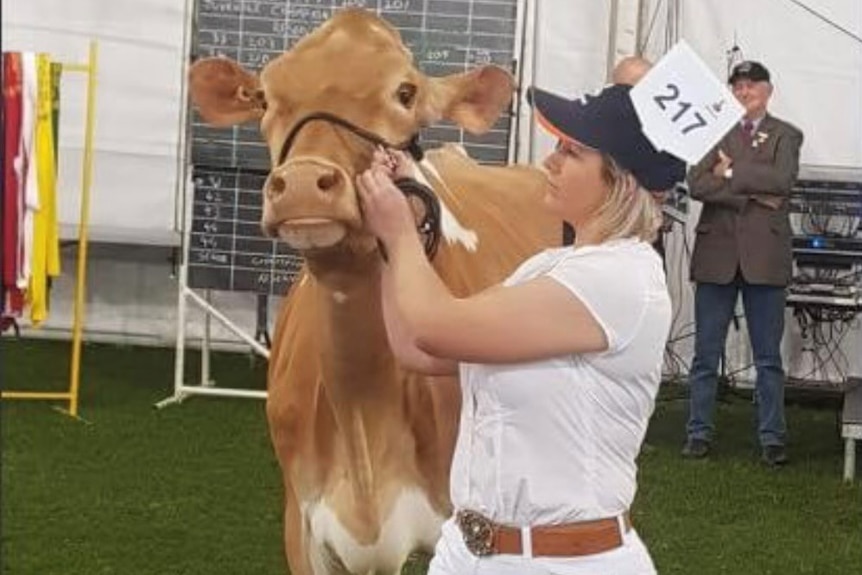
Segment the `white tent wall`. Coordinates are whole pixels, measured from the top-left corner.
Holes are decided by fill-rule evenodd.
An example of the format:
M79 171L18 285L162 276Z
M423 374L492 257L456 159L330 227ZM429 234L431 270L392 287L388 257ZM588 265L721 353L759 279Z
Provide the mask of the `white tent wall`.
M572 95L599 90L605 83L611 20L610 1L578 0L527 0L531 34L527 36L524 81L521 92L522 97L527 86L534 85L553 92ZM521 152L517 161L531 163L540 161L553 147L555 141L532 121L525 101L522 107Z

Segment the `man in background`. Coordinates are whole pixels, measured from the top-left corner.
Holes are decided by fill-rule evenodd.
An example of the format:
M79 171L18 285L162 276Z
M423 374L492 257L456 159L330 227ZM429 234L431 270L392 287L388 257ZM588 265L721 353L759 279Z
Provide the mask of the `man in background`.
M791 237L787 198L797 176L803 135L797 128L766 113L773 88L768 70L759 62L742 62L733 69L728 81L735 96L745 109L745 116L688 175L690 196L703 202L691 264L691 279L696 282L695 305L695 354L689 378L690 408L684 457L705 458L711 448L718 365L724 349L728 326L734 314L737 298L741 294L756 370L755 396L762 461L771 466L786 464L784 402L784 374L780 350L784 327L785 289L790 279L792 266Z

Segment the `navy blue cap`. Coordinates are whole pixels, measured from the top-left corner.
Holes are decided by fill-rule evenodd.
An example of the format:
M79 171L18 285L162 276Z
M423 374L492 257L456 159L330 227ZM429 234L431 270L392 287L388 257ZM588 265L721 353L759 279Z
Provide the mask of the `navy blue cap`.
M537 118L544 128L560 139L574 141L610 156L622 167L629 171L645 189L652 191L668 190L685 178L686 163L667 152L659 152L642 131L641 124L630 97L631 85L611 85L596 95L587 95L577 100L569 100L534 87L528 90L528 100L537 113Z
M728 84L732 85L738 80L743 79L747 79L754 82L761 81L770 82L770 73L761 63L754 61L743 61L734 67L728 80Z

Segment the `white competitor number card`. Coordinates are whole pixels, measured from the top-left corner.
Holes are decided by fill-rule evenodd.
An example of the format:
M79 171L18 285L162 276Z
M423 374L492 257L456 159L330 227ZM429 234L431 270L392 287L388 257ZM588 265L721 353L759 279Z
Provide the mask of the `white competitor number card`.
M685 41L681 40L631 89L630 96L646 135L654 146L692 164L696 164L741 118L745 111L727 87L712 72Z

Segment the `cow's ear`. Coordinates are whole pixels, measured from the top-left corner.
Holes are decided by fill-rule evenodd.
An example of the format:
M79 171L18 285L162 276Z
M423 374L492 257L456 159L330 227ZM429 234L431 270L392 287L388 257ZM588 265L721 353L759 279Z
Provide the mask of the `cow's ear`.
M192 101L207 122L215 126L228 126L260 119L265 111L265 102L258 77L243 68L233 60L221 57L200 59L191 66L189 74L189 90Z
M479 134L488 131L511 102L514 88L514 81L512 75L504 69L497 66L489 65L463 73L435 79L433 89L438 92L435 100L442 105L442 115L472 133Z

